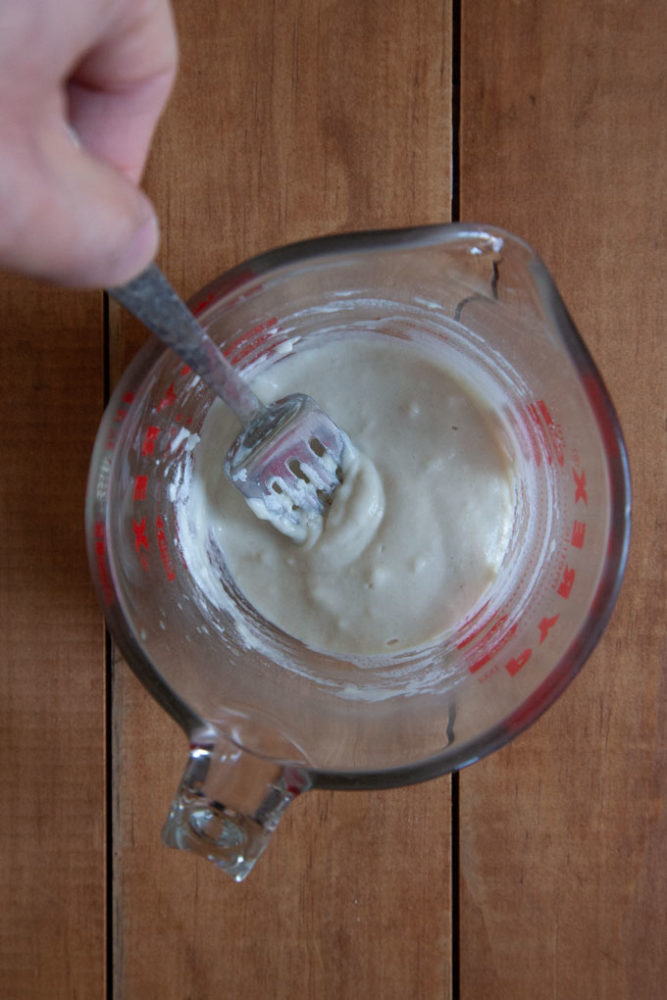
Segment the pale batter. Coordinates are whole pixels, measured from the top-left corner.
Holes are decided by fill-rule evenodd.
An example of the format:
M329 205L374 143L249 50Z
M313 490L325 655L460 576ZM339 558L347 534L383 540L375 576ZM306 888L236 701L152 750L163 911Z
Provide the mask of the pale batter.
M256 517L223 473L223 456L240 427L226 406L216 402L206 419L194 455L194 472L181 513L179 533L185 559L193 574L211 575L211 548L218 548L239 590L264 617L314 649L349 655L384 654L412 649L432 641L464 619L495 578L509 543L513 518L513 486L510 466L481 403L447 370L415 346L383 335L330 341L285 357L252 383L255 390L266 403L295 391L308 393L347 432L359 451L317 538L299 546Z

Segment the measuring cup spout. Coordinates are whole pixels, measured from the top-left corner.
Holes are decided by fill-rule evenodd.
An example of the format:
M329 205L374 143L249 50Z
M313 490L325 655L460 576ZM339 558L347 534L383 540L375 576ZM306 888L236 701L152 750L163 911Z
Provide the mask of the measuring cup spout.
M162 831L163 842L168 846L197 853L212 861L239 883L246 877L264 851L286 808L293 799L309 785L307 773L298 768L255 756L241 749L221 735L216 742L191 746L190 754L183 778Z

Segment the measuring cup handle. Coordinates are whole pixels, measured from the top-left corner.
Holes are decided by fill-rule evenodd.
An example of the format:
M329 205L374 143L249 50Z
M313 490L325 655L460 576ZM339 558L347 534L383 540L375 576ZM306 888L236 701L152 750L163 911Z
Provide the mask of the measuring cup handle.
M309 787L308 773L296 767L260 758L240 749L222 735L216 742L192 746L185 772L162 832L163 842L168 846L194 852L212 861L236 881L243 881L265 849L287 806L296 796Z

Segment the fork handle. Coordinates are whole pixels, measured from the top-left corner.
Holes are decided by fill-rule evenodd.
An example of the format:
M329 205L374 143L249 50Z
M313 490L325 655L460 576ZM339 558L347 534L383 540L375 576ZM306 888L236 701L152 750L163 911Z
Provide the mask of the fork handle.
M119 302L179 356L234 412L245 427L265 410L264 405L208 335L156 265L152 264L127 284L107 289L109 295Z

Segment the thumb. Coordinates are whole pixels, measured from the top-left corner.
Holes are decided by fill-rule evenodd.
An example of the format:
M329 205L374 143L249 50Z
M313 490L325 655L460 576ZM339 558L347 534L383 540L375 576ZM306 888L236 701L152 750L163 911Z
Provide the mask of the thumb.
M15 145L12 190L2 191L2 201L8 208L0 238L0 264L9 269L21 271L59 284L82 287L111 286L121 284L138 274L153 258L157 250L159 235L157 219L150 201L129 179L112 166L95 158L73 140L61 122L40 141L31 136L20 152Z

